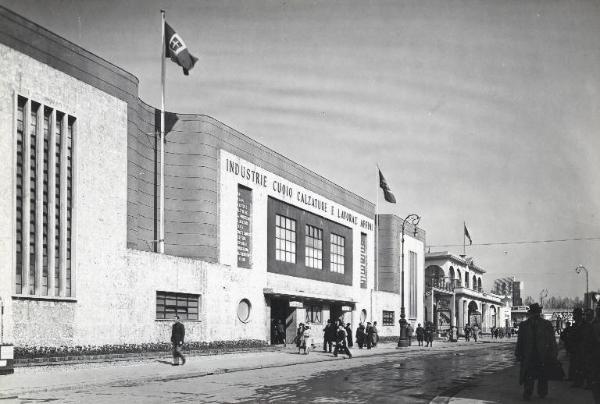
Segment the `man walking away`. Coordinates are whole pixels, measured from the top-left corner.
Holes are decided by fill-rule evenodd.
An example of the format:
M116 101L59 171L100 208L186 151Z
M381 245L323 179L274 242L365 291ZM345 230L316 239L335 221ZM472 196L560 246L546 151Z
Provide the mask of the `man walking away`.
M424 334L424 329L419 322L417 329L416 330L416 335L418 343L418 346L423 346Z
M434 331L433 327L433 323L429 322L427 322L425 328L425 338L426 346L428 347L432 347L433 341L433 335Z
M338 356L338 352L341 352L347 354L349 358L352 358L352 355L349 350L346 344L347 335L345 329L343 325L339 325L337 332L336 339L336 345L333 354L336 358Z
M479 328L477 324L474 324L472 328L472 335L473 333L474 342L477 342L478 338L479 330Z
M530 400L533 392L535 379L538 379L537 393L542 398L548 394L548 382L545 371L545 365L556 361L557 353L557 349L553 326L551 322L546 320L541 317L542 308L539 304L535 303L530 306L527 320L523 321L520 325L516 349L516 354L517 360L521 362L519 383L524 385L523 399Z
M347 346L349 347L353 347L353 337L352 333L351 324L349 323L347 323L345 329L345 330L347 334Z
M327 352L327 350L330 354L332 352L333 342L336 331L335 327L332 322L329 318L326 325L324 329L324 333L323 352Z
M185 365L186 361L184 356L181 351L184 342L185 332L185 328L183 324L179 320L179 316L175 315L175 322L172 327L172 331L171 340L172 344L173 366L179 366L179 358L181 358L181 365Z

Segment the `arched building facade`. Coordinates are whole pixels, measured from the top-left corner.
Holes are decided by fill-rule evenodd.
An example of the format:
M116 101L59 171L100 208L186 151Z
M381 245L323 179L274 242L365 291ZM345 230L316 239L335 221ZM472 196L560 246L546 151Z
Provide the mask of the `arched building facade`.
M459 335L462 335L466 325L476 325L485 333L494 327L504 326L503 317L504 319L505 304L500 296L489 292L485 292L483 288L483 277L485 270L475 264L472 258L446 252L430 252L425 255L425 312L426 321L432 321L439 335L446 335L452 327L457 327Z

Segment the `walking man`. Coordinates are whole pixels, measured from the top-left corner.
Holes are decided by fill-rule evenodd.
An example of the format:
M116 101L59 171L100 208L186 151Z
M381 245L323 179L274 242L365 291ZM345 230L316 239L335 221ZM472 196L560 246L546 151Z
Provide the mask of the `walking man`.
M344 353L348 355L348 358L352 358L352 355L349 350L346 343L347 335L344 326L340 324L337 331L336 338L336 343L335 348L333 354L336 358L338 356L338 352Z
M185 365L186 361L184 356L181 351L184 342L185 332L185 328L183 324L179 320L179 316L175 315L175 322L172 327L172 331L171 340L172 344L173 366L179 366L179 358L181 358L181 365Z
M557 353L557 348L554 333L554 329L551 322L541 317L542 308L539 304L535 303L529 306L529 318L520 324L516 349L516 354L517 360L521 362L519 383L524 385L523 399L530 400L533 392L535 379L538 379L537 394L542 398L548 394L548 382L545 369L545 364L551 363L556 361Z
M424 335L425 331L421 324L419 323L416 330L416 335L418 343L418 346L423 346Z
M332 319L328 319L326 325L323 330L324 333L323 352L327 352L331 353L335 334L336 333L336 329L334 325L331 320Z

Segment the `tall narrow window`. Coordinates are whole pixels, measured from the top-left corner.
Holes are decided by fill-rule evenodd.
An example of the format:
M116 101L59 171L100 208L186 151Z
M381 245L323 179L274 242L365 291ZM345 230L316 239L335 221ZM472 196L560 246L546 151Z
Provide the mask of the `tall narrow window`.
M29 294L35 294L36 251L36 195L37 187L36 182L39 174L37 164L37 112L39 105L31 102L31 107L29 123L29 127L30 131L29 135L30 141L30 204L29 202L30 217L29 234L30 232L29 269Z
M44 150L43 165L43 264L41 288L41 295L48 295L48 235L49 231L48 227L49 223L49 209L48 205L49 201L48 189L49 183L49 157L50 125L51 110L49 108L45 108L44 113L44 126L43 133L44 139L43 144Z
M367 268L368 262L367 247L367 236L365 233L361 233L360 256L360 288L367 288Z
M24 149L24 113L25 99L19 97L17 112L17 150L16 195L16 286L16 293L21 295L23 282L23 233L24 229L23 218L23 195Z
M409 292L409 318L416 318L417 314L417 299L418 293L417 289L418 285L417 280L417 254L411 250L409 253L409 272L410 285Z
M316 227L309 225L305 225L305 265L308 267L318 269L322 269L322 257L323 243L322 230Z
M62 125L62 114L56 113L55 138L55 218L55 278L54 282L55 288L55 296L60 296L60 271L61 273L60 235L61 225L60 214L61 208L60 197L61 175L60 177L61 165Z
M345 241L344 237L337 235L333 233L330 233L330 242L331 246L330 251L330 270L333 272L341 273L343 274L345 270Z
M276 260L291 263L296 263L296 221L281 215L276 215Z
M75 118L49 107L23 97L18 96L16 112L16 224L16 245L15 292L20 295L69 297L73 294L72 244L74 197L73 191L74 171L74 154Z
M238 184L238 195L237 218L237 246L238 254L237 261L238 267L245 268L251 268L251 257L252 236L251 232L252 194L252 190L244 186Z

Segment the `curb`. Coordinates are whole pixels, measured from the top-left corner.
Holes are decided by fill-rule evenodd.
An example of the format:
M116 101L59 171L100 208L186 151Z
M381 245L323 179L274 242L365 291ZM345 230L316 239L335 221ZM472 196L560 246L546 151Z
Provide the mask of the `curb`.
M119 379L107 380L97 383L87 382L72 384L57 385L46 387L18 389L7 390L0 392L0 400L30 393L39 393L55 391L94 388L106 386L124 387L127 386L136 386L142 384L161 381L166 382L176 380L188 379L236 372L258 370L268 368L280 368L313 363L317 363L340 360L346 360L346 358L340 358L329 356L324 357L319 357L301 362L294 362L279 364L273 364L245 366L241 366L230 368L219 368L212 370L208 370L184 373L162 376L155 376L138 377L134 379ZM407 356L438 353L444 351L436 350L408 350L404 352ZM400 349L394 349L387 352L373 353L364 356L363 358L378 357L389 355L396 355L403 351ZM451 348L453 344L446 347Z

